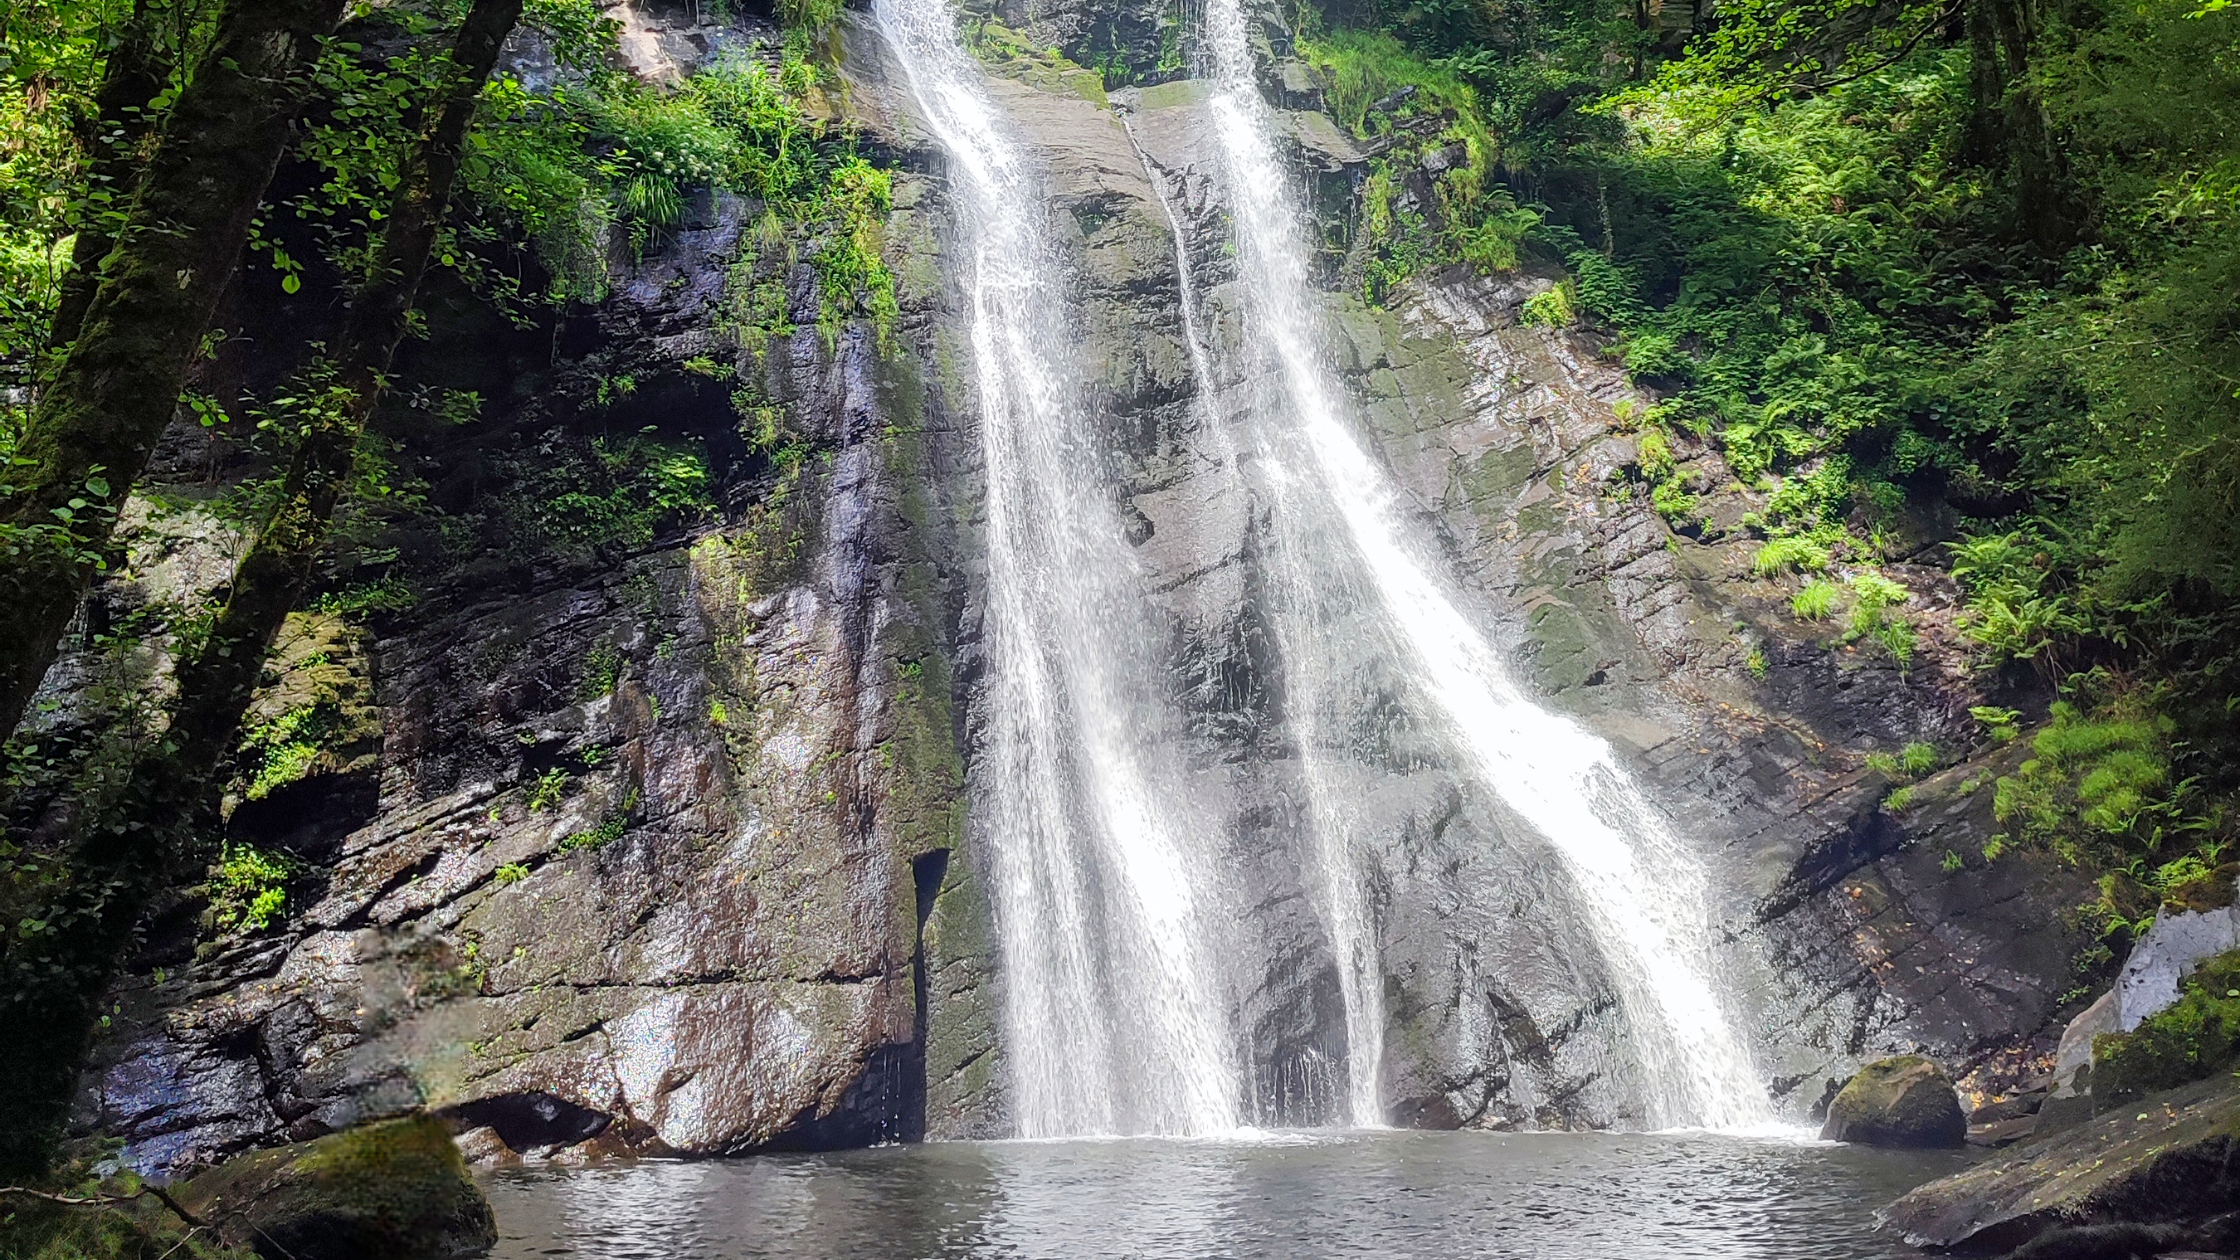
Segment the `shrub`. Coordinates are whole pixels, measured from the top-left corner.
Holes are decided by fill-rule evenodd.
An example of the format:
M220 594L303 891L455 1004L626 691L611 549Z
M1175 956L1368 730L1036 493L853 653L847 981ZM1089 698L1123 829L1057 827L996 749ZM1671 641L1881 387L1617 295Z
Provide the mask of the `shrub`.
M212 901L211 922L221 933L237 930L259 933L283 917L286 903L285 886L298 870L298 864L286 855L264 851L245 844L227 844L222 851L221 859L209 886Z
M1576 316L1567 286L1559 284L1527 299L1520 309L1519 322L1525 326L1542 326L1558 328L1570 325Z

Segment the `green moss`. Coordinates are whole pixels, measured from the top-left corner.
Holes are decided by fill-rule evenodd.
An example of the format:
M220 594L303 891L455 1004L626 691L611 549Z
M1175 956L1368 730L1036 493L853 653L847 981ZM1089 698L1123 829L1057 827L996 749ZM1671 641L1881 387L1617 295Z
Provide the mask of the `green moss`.
M2105 1034L2095 1039L2092 1090L2096 1107L2119 1105L2157 1091L2204 1079L2240 1063L2240 950L2205 961L2184 983L2179 1002L2146 1020L2128 1034Z
M432 1117L418 1116L366 1125L308 1143L245 1155L193 1179L175 1193L188 1210L217 1219L228 1242L247 1236L289 1254L317 1254L408 1255L463 1254L496 1241L489 1206L473 1183L446 1126Z

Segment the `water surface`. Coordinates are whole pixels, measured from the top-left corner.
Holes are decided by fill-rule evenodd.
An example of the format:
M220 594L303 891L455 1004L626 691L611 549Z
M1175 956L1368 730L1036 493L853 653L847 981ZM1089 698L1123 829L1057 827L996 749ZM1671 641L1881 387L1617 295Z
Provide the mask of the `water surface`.
M1968 1164L1966 1154L1906 1152L1712 1135L1435 1133L1395 1131L1273 1136L1256 1141L1146 1140L950 1143L706 1162L648 1162L600 1169L501 1171L488 1181L502 1239L492 1256L826 1260L1139 1258L1143 1260L1470 1257L1591 1260L1765 1257L1769 1260L1862 1260L1920 1255L1874 1228L1872 1212L1915 1185Z

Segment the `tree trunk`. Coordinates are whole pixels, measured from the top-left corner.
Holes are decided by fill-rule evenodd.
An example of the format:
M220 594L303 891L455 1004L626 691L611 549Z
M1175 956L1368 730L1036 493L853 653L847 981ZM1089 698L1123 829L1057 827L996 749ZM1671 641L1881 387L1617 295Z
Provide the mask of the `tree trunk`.
M448 209L464 139L480 91L507 35L519 18L523 0L477 0L455 39L451 82L407 161L372 272L353 298L333 364L334 402L313 414L284 481L281 500L234 575L226 605L202 646L180 665L171 740L193 777L207 779L232 744L272 643L304 594L338 501L354 470L354 454L366 422L377 406L432 249Z
M2053 256L2076 242L2086 222L2044 106L2028 75L2036 23L2030 0L1968 0L1964 10L1971 56L1972 114L1965 143L1970 161L1989 168L2004 168L2011 180L2021 226L2043 253Z
M234 0L215 43L167 120L163 142L142 182L126 227L101 268L99 283L68 354L36 405L18 454L23 479L0 488L0 736L11 734L52 659L85 586L114 529L116 516L171 416L214 309L241 256L252 218L289 136L322 44L339 19L344 0Z
M74 852L71 882L47 917L62 928L34 960L20 943L7 956L5 1002L0 1007L0 1059L20 1073L0 1097L0 1175L32 1173L46 1165L60 1130L102 996L150 898L168 881L177 854L191 851L192 826L206 806L212 779L233 744L275 636L303 593L338 499L351 474L357 440L378 399L448 207L465 134L480 90L522 8L522 0L476 0L453 45L453 75L407 161L373 269L353 299L334 368L340 405L321 410L290 465L282 502L234 576L230 597L208 637L179 665L169 727L160 746L138 759L117 809L83 835Z
M149 0L135 0L133 12L105 66L103 82L96 96L96 116L85 142L89 158L86 205L75 226L72 268L65 274L49 340L50 349L63 353L76 338L98 286L98 268L116 242L111 230L131 202L140 164L140 148L156 121L149 108L169 80L171 68L159 51Z

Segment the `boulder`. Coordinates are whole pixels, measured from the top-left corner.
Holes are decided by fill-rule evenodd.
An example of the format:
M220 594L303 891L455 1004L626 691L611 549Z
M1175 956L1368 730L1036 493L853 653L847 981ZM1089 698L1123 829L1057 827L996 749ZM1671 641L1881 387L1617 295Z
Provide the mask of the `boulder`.
M2166 909L2133 948L2122 969L2115 987L2119 1030L2129 1033L2149 1018L2179 1002L2184 980L2208 960L2240 948L2240 906L2227 905L2202 912Z
M1962 1145L1967 1135L1967 1118L1961 1109L1953 1082L1932 1060L1919 1056L1898 1056L1864 1066L1830 1103L1821 1135L1822 1139L1894 1147L1945 1147Z
M447 1127L433 1117L417 1116L375 1123L308 1142L242 1155L186 1183L176 1195L183 1207L211 1225L227 1245L251 1249L268 1260L417 1260L481 1254L497 1239L491 1207L471 1178Z
M1881 1221L1915 1246L1980 1251L2013 1249L2053 1230L2100 1226L2180 1224L2207 1220L2240 1208L2240 1083L2226 1077L2190 1085L2099 1117L1958 1174L1919 1187L1882 1211Z
M2057 1047L2053 1087L2039 1114L2041 1130L2052 1131L2091 1117L2094 1109L2090 1093L2094 1038L2118 1031L2120 1015L2114 990L2104 994L2069 1022Z

